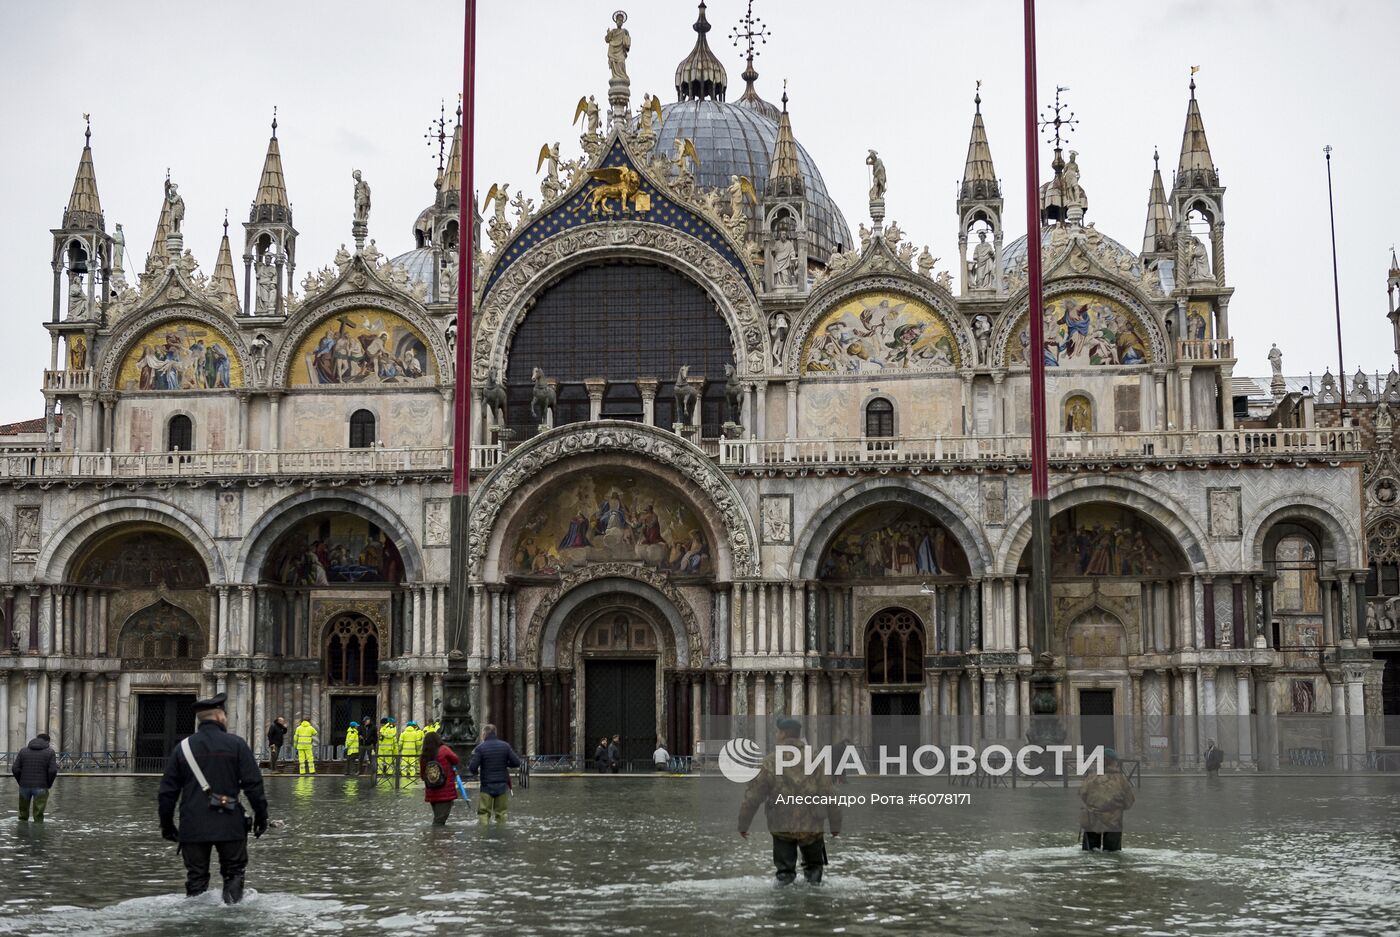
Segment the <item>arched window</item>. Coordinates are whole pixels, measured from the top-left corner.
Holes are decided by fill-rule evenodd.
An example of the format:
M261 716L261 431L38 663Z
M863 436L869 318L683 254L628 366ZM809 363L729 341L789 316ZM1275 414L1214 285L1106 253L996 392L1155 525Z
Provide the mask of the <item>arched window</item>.
M894 404L886 398L876 398L868 403L865 414L865 436L870 437L881 438L894 436Z
M366 409L360 409L352 413L349 422L349 447L353 449L372 448L376 440L376 423L374 415Z
M328 627L325 648L326 675L327 683L333 686L372 686L376 684L379 659L377 630L373 623L363 616L354 614L343 614L334 619Z
M172 452L178 451L183 452L193 451L193 425L190 417L183 414L177 414L170 419L167 428L166 450Z
M1065 399L1063 406L1063 432L1087 433L1094 431L1093 408L1091 400L1083 394L1076 394Z
M1294 535L1281 539L1275 551L1275 570L1277 580L1274 591L1274 609L1279 612L1320 613L1321 609L1319 586L1318 554L1315 545L1304 536Z
M868 626L866 644L866 666L869 685L908 684L922 683L923 678L924 628L918 617L911 612L900 608L889 608L876 614Z

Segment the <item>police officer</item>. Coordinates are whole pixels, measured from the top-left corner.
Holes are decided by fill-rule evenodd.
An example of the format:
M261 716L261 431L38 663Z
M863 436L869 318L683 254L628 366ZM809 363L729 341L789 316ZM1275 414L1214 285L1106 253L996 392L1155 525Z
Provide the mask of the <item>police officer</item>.
M345 736L345 754L346 758L345 769L346 776L359 775L361 766L360 738L358 722L351 720Z
M738 819L738 832L747 839L749 827L760 805L764 807L767 827L773 840L773 860L778 885L789 885L795 880L798 855L800 851L804 876L809 884L820 884L827 861L824 839L825 828L829 827L832 837L840 835L841 813L835 802L834 790L830 777L819 771L807 773L798 767L778 773L775 766L775 754L768 754L759 773L747 786ZM801 736L801 722L789 717L781 717L776 722L778 744L806 748L806 743Z
M182 742L170 755L158 791L158 811L163 839L177 843L187 871L186 896L202 894L208 887L211 851L217 849L223 882L222 901L232 905L242 899L247 861L247 832L259 837L269 828L268 807L261 773L250 746L241 738L226 731L225 693L194 703L197 731ZM250 823L239 800L240 791L254 810ZM174 815L178 801L181 820L177 828Z

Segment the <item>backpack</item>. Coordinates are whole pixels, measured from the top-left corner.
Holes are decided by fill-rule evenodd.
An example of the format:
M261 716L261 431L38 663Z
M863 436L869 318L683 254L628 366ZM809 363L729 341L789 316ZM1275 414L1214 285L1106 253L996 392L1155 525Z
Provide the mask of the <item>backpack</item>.
M421 774L426 789L439 789L447 784L447 773L436 758L422 765Z

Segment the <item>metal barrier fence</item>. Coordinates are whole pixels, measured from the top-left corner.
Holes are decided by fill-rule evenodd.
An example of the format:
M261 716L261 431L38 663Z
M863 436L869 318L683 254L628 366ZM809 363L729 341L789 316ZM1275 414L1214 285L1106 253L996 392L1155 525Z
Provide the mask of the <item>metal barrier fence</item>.
M531 770L549 773L614 773L609 765L601 765L596 761L579 753L533 755L524 760ZM664 769L659 768L650 758L620 760L617 773L654 773L660 770L664 773L683 774L692 773L704 760L698 756L670 756Z
M129 751L120 751L58 752L59 771L127 771L131 762ZM0 752L0 770L7 772L18 752Z

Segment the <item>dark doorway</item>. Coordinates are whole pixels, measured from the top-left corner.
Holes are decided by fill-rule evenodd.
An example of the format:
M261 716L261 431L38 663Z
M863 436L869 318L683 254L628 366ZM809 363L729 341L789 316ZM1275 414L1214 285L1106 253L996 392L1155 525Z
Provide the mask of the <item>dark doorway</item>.
M1081 744L1088 750L1096 746L1114 747L1115 742L1114 719L1114 690L1082 689L1079 691L1080 725Z
M1392 653L1378 656L1384 656L1385 661L1382 684L1382 709L1384 724L1385 745L1400 745L1400 654Z
M657 732L655 703L656 685L656 661L649 660L591 660L586 662L585 747L590 754L600 737L620 735L622 760L650 764L650 757L655 748Z
M345 735L350 721L358 721L362 748L371 737L377 737L376 698L372 695L358 695L354 696L332 696L332 724L328 727L330 734L322 740L330 748L337 748L344 745Z
M138 713L133 761L133 770L140 772L160 772L164 770L166 759L179 741L194 731L195 721L193 705L197 697L193 694L143 694L138 696Z
M881 745L892 754L896 753L900 745L908 747L910 754L920 743L920 695L916 692L871 693L872 740L875 747L874 756L877 764Z

